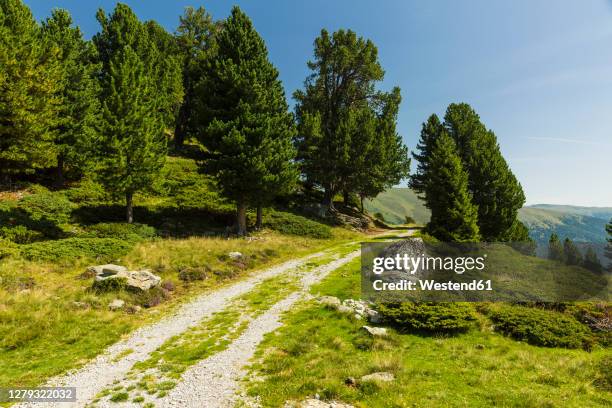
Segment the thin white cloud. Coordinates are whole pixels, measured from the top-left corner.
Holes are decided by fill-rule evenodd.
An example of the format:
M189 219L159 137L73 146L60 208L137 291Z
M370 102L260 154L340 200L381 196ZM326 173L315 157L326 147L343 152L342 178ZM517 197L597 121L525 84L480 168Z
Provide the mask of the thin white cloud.
M568 138L546 137L525 137L525 139L541 141L547 141L565 143L581 144L585 145L600 146L608 146L609 144L599 142L590 140L574 139Z

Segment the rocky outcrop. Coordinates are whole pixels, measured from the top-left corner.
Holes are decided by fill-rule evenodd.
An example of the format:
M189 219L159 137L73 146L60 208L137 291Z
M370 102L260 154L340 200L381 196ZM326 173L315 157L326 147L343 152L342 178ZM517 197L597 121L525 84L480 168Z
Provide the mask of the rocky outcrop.
M125 280L125 284L128 289L146 291L161 284L161 277L154 274L151 271L146 269L134 271L129 271L126 267L112 264L92 266L87 269L87 272L94 274L94 282L98 284L102 282L114 279L119 280Z

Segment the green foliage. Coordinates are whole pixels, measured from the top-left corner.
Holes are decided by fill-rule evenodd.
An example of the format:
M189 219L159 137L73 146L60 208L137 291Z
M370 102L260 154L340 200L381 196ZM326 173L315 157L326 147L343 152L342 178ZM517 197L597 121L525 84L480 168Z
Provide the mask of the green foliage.
M278 231L284 234L295 235L315 238L324 239L332 237L332 232L330 227L326 225L309 219L304 217L286 212L282 212L270 211L269 213L265 214L263 222L265 227Z
M112 278L106 279L99 281L94 281L92 286L92 290L97 293L102 293L117 292L126 290L127 286L127 278L121 277L116 278Z
M463 167L460 159L456 152L455 142L444 132L437 138L428 161L428 173L425 188L425 197L426 205L431 211L431 219L427 226L428 232L440 240L448 242L466 242L479 240L480 235L477 223L478 219L477 209L472 203L470 194L468 190L468 176Z
M57 157L57 149L54 143L57 120L57 111L60 100L58 96L58 88L61 81L61 74L57 60L58 48L40 36L39 28L28 7L20 0L0 0L0 173L9 174L20 172L29 172L55 165Z
M605 228L608 235L607 241L607 245L605 249L605 256L610 260L611 266L612 264L612 219L607 223ZM612 269L612 266L609 268Z
M498 305L489 309L488 314L495 325L495 330L510 336L517 340L525 341L531 344L547 347L579 348L583 347L588 348L590 344L590 331L575 319L559 312L521 306Z
M54 9L51 16L42 23L42 32L44 37L60 51L57 56L60 67L61 77L58 91L60 99L60 104L57 115L55 144L58 152L57 160L58 182L63 183L64 168L82 170L87 166L90 155L96 135L95 125L99 118L100 105L98 97L99 87L95 75L99 67L94 63L95 57L95 50L90 42L84 40L80 28L72 26L72 18L66 10Z
M604 270L596 253L592 247L588 246L585 254L583 264L582 262L583 267L596 273L600 273Z
M559 240L558 236L553 232L550 236L548 248L548 259L554 260L562 262L564 261L564 257L563 248Z
M66 197L72 202L81 205L90 205L105 202L109 199L108 198L103 186L88 175L82 179L75 185L65 191Z
M563 251L564 257L566 264L571 265L578 265L582 264L583 260L582 255L576 245L568 238L565 238L563 245Z
M397 113L401 98L399 88L394 88L391 93L375 92L375 84L383 79L384 72L378 61L377 49L371 41L360 37L350 30L338 30L331 35L323 29L314 44L314 60L308 62L308 67L312 72L305 82L305 89L295 92L299 136L297 140L300 164L308 182L325 189L325 203L333 207L333 198L338 191L356 192L362 197L373 197L385 189L397 183L408 174L409 166L408 152L396 130Z
M47 221L56 224L64 224L69 222L71 214L75 206L62 192L52 192L41 187L36 187L34 194L28 195L21 199L18 203L18 208L28 215L32 221Z
M19 244L25 244L40 240L45 236L41 232L28 229L25 225L16 225L9 227L6 226L0 227L0 238Z
M294 134L293 116L289 113L282 85L276 69L268 59L268 53L263 40L255 30L250 20L238 7L234 7L216 39L219 48L210 62L208 73L199 90L201 125L200 140L210 153L205 162L205 170L214 175L224 196L238 203L238 233L246 233L246 206L268 204L274 197L291 191L297 181L297 170L292 160L296 155L291 141Z
M403 329L431 332L434 333L449 333L466 332L472 327L475 319L475 315L473 309L470 304L458 303L426 303L407 302L403 303L394 303L380 304L378 309L382 316L389 322Z
M137 242L146 239L154 238L157 234L155 228L144 224L112 223L99 223L86 228L87 234L98 238L114 238L128 241Z
M43 241L21 246L21 254L23 258L30 260L51 262L72 261L82 258L86 258L102 262L112 260L124 255L131 249L132 243L113 238L69 238L52 241Z
M0 260L14 256L18 255L19 253L19 249L17 245L13 242L0 236Z
M180 23L176 33L176 40L182 59L182 75L183 87L185 95L178 114L174 135L176 147L180 147L187 138L195 135L197 123L196 117L198 96L196 92L197 84L202 81L206 72L205 65L215 50L214 34L220 29L220 24L214 22L210 14L202 7L194 8L188 5L180 19Z
M185 282L201 281L207 279L211 269L207 266L198 266L196 267L183 267L179 269L179 279Z

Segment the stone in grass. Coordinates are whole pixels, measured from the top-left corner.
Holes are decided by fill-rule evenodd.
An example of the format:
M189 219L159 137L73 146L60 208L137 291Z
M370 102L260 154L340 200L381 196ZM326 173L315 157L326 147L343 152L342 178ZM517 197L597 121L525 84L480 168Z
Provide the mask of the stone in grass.
M234 252L230 252L228 255L230 259L235 261L239 260L243 258L243 254L241 252L233 251Z
M336 308L337 311L344 314L351 314L353 313L353 309L347 306L343 305L338 305Z
M109 309L113 311L116 311L121 309L124 307L125 303L123 300L119 299L114 299L109 305Z
M390 382L394 380L395 378L393 374L388 372L375 372L361 377L361 381L364 382Z
M318 298L319 303L320 303L325 306L333 308L336 308L341 305L341 304L340 300L336 297L332 296L322 296Z
M363 326L360 328L364 330L372 336L377 337L383 337L388 335L387 330L386 328L373 327L367 326Z
M94 284L94 288L112 288L115 286L107 284L110 280L125 280L125 287L145 291L157 286L161 283L161 278L147 269L135 271L128 271L126 267L112 264L105 265L92 266L87 269L87 271L95 273Z
M366 312L367 320L370 322L375 324L382 323L382 317L378 311L371 309L367 309Z

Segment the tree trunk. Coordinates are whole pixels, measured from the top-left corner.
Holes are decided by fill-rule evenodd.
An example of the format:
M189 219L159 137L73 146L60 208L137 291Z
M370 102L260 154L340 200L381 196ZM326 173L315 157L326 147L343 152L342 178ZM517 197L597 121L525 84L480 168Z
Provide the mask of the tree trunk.
M133 223L133 193L131 192L126 192L126 213L127 223Z
M257 206L256 217L256 229L261 229L263 225L263 209L261 205L259 205Z
M239 201L237 204L237 234L241 236L242 236L246 235L247 231L246 222L246 210L247 208L246 203L242 202L244 201Z
M349 202L350 198L349 196L349 192L345 190L344 192L343 190L343 202L345 206L349 206Z
M363 215L364 213L364 199L363 195L360 195L361 212Z
M333 202L333 198L335 194L329 187L326 187L325 189L323 205L327 207L329 211L335 211L335 208Z

